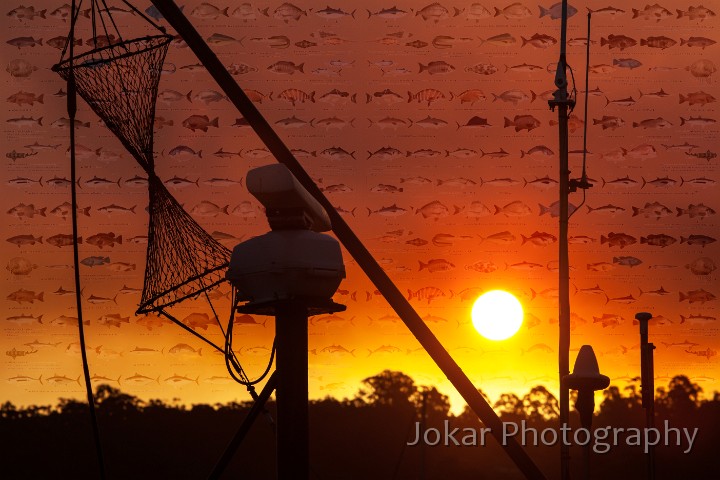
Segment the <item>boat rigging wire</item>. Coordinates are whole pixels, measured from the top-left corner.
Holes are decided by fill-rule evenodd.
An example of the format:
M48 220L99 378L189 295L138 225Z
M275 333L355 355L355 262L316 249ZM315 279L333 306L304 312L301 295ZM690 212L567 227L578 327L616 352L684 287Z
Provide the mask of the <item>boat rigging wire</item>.
M587 128L588 114L589 80L590 38L591 12L588 12L587 19L586 57L584 109L583 134L583 147L582 174L580 180L577 185L583 191L583 197L582 201L575 210L568 215L568 219L574 215L586 201L586 197L587 189L592 185L588 182L586 169L587 151ZM573 74L573 91L576 93L574 76ZM571 73L572 76L572 68Z
M88 404L99 471L99 476L101 480L106 478L104 457L100 435L86 349L82 305L82 294L80 276L79 247L78 240L76 165L75 120L77 108L77 93L74 72L74 68L70 68L67 83L67 108L69 120L70 152L71 210L73 245L74 279L80 349ZM72 0L70 32L68 36L69 42L69 52L71 59L74 52L74 44L75 24L79 8L74 0Z

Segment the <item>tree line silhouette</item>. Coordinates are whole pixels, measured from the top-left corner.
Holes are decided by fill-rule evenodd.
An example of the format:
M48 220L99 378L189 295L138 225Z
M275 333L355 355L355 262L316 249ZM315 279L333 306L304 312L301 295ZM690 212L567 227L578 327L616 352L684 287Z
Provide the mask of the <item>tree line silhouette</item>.
M407 445L415 435L418 421L426 428L482 429L482 424L468 408L458 415L451 415L449 399L432 386L421 386L403 372L386 370L364 380L355 397L340 400L328 397L310 402L312 479L425 479L478 478L505 479L523 478L495 440L489 437L483 446L433 446ZM205 479L250 409L250 403L200 404L188 406L155 400L145 401L107 385L99 385L95 395L108 479L176 478L181 479ZM0 406L0 425L3 459L0 474L3 478L94 479L98 473L86 402L61 398L56 406L31 406L18 409L9 401ZM720 456L716 454L720 439L720 392L707 397L701 387L680 374L658 389L655 396L656 424L660 427L665 419L676 428L700 428L691 452L683 453L684 447L658 445L656 455L658 479L691 478L695 480L720 478ZM275 478L274 403L269 401L266 414L256 422L222 478L269 479ZM490 403L503 421L540 429L558 429L558 401L548 389L538 384L522 396L506 392ZM641 406L639 379L633 379L625 387L611 386L605 390L593 420L593 427L644 428L645 414ZM592 455L592 478L644 478L645 458L641 447L618 443L606 453ZM529 444L526 449L547 478L556 478L559 472L559 447ZM581 447L572 446L572 469L580 474ZM573 410L570 427L579 428L579 420Z

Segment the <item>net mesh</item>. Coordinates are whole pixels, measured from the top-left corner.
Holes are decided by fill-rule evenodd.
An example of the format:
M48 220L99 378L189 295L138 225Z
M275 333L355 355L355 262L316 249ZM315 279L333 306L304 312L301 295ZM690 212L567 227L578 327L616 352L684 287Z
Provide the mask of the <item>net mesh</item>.
M153 137L155 106L162 67L172 36L158 35L129 40L99 48L66 60L52 68L65 79L69 79L72 68L78 93L105 123L148 174L150 206L147 258L143 291L138 313L156 311L190 297L196 296L224 280L224 269L229 264L230 251L214 239L188 214L168 191L154 172Z
M224 273L230 259L230 250L216 241L200 226L196 223L169 192L157 176L150 176L150 220L144 287L139 312L143 313L171 305L185 299L199 294L225 280Z
M153 127L155 112L155 106L162 67L172 37L167 35L158 35L125 41L93 50L60 63L55 69L67 81L72 67L74 71L77 92L120 140L125 147L149 174L153 169Z

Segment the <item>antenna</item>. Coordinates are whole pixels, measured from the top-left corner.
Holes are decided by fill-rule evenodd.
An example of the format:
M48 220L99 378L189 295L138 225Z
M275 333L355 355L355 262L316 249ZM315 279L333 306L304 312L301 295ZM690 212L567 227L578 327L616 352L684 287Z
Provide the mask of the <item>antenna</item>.
M569 183L570 192L575 192L578 188L584 190L591 188L592 184L587 179L586 167L587 149L587 131L588 109L589 74L590 43L591 12L588 12L587 19L586 58L584 111L583 140L583 151L582 174L581 179L571 179Z

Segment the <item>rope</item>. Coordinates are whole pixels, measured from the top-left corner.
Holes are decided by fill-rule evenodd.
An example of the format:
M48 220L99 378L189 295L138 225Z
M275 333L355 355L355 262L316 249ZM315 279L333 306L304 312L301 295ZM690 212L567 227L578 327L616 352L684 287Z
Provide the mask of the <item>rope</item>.
M67 92L67 105L70 127L70 140L71 160L70 164L71 188L71 212L72 222L75 294L77 311L80 347L86 391L93 431L93 435L100 474L100 479L105 479L105 464L99 430L86 350L83 319L79 256L77 212L76 175L75 137L75 119L77 107L76 96L77 96L74 70L70 69L67 81L68 85ZM70 57L73 57L74 41L74 21L70 25L69 42ZM71 17L77 19L75 0L72 0Z
M82 0L80 1L76 8L76 12L72 12L71 8L71 19L70 23L71 29L70 33L66 39L61 54L60 62L62 62L68 49L69 42L71 39L74 40L74 26L77 21L78 16L82 5Z
M106 0L101 0L107 14L118 36L118 41L122 43L122 36L119 30L118 29L113 17L105 1ZM105 27L104 21L102 19L102 11L101 11L98 6L98 13L100 14L101 20L103 23L103 27ZM106 31L106 36L107 34L107 29Z
M262 381L266 377L270 370L273 363L276 351L276 341L274 338L271 350L271 354L266 368L262 374L255 380L250 380L245 373L236 357L232 347L233 335L234 318L237 302L235 288L233 287L231 291L231 298L233 298L227 332L225 335L225 355L226 367L231 377L237 382L247 387L252 396L256 399L253 386ZM241 378L236 377L232 369L235 369L238 374Z
M585 85L584 108L583 141L583 150L582 173L581 178L583 182L587 181L586 163L587 157L587 132L589 85L589 70L590 48L590 32L591 12L588 12L587 18L588 20L587 32L586 53ZM568 219L574 215L586 202L586 188L582 188L583 198L581 203L576 207L574 211L569 214Z
M207 289L203 291L212 311L218 326L225 340L225 349L223 352L225 356L226 365L229 369L228 359L228 355L230 355L232 364L238 374L242 380L240 383L244 384L249 383L249 379L236 356L232 348L228 349L227 344L228 334L222 324L215 310ZM228 321L228 329L231 329L234 317L235 306L234 303L231 307L230 317ZM250 392L252 397L256 400L255 391L252 385L248 385L248 389Z
M166 318L198 338L206 343L220 352L224 352L224 350L220 347L211 341L195 331L177 319L173 316L162 309L159 309L157 313L166 317Z

